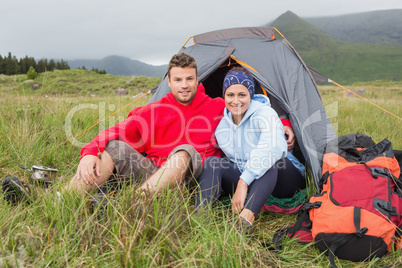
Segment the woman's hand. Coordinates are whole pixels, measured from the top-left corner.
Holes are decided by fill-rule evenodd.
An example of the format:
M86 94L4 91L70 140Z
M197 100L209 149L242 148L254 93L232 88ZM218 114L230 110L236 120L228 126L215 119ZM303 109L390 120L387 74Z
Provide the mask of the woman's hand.
M235 213L239 213L243 210L247 194L248 190L248 186L246 182L241 179L239 179L236 190L232 198L232 209L233 209Z

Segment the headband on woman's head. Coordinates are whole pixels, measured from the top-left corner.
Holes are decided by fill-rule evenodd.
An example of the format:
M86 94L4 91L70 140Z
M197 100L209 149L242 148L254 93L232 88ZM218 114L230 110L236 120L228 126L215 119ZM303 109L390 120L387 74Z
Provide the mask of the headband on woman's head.
M248 90L250 94L251 99L253 98L255 89L254 81L252 77L248 74L244 72L240 71L232 71L227 74L224 79L223 90L223 98L224 96L227 88L235 84L240 84L246 87Z

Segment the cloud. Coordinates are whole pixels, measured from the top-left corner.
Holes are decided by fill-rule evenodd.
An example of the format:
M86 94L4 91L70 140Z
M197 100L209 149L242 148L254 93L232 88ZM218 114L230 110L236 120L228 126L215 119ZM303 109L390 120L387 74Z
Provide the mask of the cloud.
M3 27L0 37L0 54L5 55L9 52L18 57L22 57L26 55L38 58L42 57L60 59L98 59L111 55L117 55L129 57L150 63L159 64L167 63L171 55L179 50L188 37L204 32L226 28L264 25L274 20L288 9L302 17L337 15L383 9L402 8L402 2L396 1L358 0L354 1L338 0L321 1L315 0L306 1L284 0L275 2L262 0L236 1L224 0L185 1L181 0L160 1L116 0L112 2L103 0L61 0L57 1L45 0L14 0L2 3L0 11L0 22Z

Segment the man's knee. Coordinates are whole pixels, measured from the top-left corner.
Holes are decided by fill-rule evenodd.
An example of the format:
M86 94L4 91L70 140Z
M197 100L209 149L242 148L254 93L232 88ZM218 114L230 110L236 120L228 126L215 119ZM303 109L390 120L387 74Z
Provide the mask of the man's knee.
M171 155L166 163L168 168L184 170L188 169L190 166L190 156L188 152L184 151L178 151Z
M128 169L131 168L126 166L128 166L130 162L137 162L138 158L140 158L136 156L140 153L137 152L130 146L126 143L122 141L118 140L110 140L107 144L104 151L101 156L102 159L104 154L106 158L110 158L117 170L118 171L125 170L123 169Z
M186 144L182 144L173 149L169 156L169 162L170 167L177 167L182 170L186 172L186 177L193 178L198 178L202 171L202 162L201 155L195 149L192 145ZM174 156L173 160L171 158Z
M111 156L108 152L108 151L105 150L102 154L101 152L100 158L103 164L104 163L106 162L106 163L114 165L114 162Z
M111 150L109 149L117 147L121 144L124 144L124 142L117 140L109 140L105 147L105 151L107 149Z
M179 151L178 151L174 153L171 157L174 157L184 159L188 159L190 158L190 154L186 151L183 150Z
M144 179L155 173L158 167L143 155L134 148L127 143L123 141L115 140L110 140L107 144L104 152L107 152L110 156L114 164L114 175L119 178L126 179L130 178L135 180L140 179Z
M122 141L118 140L110 140L106 145L104 151L108 153L114 161L123 160L127 158L127 155L129 155L129 151L134 149L126 143Z

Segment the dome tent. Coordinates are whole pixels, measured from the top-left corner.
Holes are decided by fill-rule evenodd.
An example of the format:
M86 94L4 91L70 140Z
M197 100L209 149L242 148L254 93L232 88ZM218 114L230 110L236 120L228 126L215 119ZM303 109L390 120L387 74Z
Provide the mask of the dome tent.
M223 78L232 65L240 64L249 70L257 84L256 89L256 94L264 94L270 97L273 107L281 115L286 115L291 121L302 154L312 173L317 189L321 173L321 166L322 158L327 142L335 138L336 134L329 120L320 97L316 83L329 81L328 79L306 65L293 47L275 28L267 27L255 27L251 28L235 28L215 31L193 36L194 44L187 47L183 46L179 51L193 56L197 63L199 75L199 82L203 84L208 95L212 97L222 97L222 90ZM166 74L149 102L155 102L170 92ZM276 32L282 37L275 39Z

